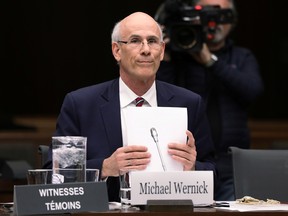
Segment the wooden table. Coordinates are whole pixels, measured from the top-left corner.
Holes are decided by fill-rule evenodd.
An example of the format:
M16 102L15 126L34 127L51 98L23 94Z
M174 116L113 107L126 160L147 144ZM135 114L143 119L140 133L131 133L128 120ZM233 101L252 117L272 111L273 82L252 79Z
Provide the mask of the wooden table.
M244 212L228 211L220 210L212 208L195 208L193 212L159 212L137 211L133 211L123 212L119 211L99 212L93 212L75 213L55 214L51 214L51 216L65 216L69 215L74 216L131 216L129 215L138 216L193 216L246 216L287 216L288 212L281 211L277 211L255 212ZM0 215L13 216L13 213L4 213L0 212Z

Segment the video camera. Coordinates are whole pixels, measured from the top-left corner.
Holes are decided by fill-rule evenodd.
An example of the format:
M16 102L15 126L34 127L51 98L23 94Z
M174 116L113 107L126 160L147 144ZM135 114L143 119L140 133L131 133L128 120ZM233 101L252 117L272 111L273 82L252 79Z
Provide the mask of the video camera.
M214 36L217 24L221 24L234 23L235 19L232 9L221 9L219 5L213 5L205 6L195 5L195 6L188 3L184 0L167 0L162 7L158 12L156 19L159 23L165 26L164 34L170 38L169 46L172 50L177 51L199 51L202 47L203 43L209 40L212 40Z

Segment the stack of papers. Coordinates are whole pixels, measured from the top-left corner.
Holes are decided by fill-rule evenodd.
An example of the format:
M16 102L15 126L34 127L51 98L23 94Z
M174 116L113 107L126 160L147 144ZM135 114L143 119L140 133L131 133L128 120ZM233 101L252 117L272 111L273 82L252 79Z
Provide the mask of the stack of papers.
M216 209L220 209L230 211L237 211L241 212L256 211L288 211L288 204L269 204L265 203L253 204L247 204L239 203L235 201L231 201L227 202L231 206L227 207L215 207Z

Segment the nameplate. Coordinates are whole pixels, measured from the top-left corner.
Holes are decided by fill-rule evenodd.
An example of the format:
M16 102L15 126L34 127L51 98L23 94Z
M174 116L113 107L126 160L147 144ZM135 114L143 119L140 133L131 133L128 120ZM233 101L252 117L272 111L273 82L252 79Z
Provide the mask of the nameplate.
M18 185L14 186L14 213L17 215L31 215L63 213L83 212L92 211L99 212L108 211L109 207L107 191L107 187L105 182L89 182L85 183L70 183L58 184L36 185Z
M180 171L158 172L143 172L135 171L130 173L131 189L131 205L146 205L148 200L192 200L194 206L201 205L209 205L213 203L214 191L213 171Z

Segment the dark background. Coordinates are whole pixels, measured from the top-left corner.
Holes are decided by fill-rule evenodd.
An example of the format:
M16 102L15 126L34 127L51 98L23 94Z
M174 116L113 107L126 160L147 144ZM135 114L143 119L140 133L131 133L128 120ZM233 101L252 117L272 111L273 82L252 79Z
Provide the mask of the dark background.
M54 115L58 114L65 94L74 89L108 80L118 76L118 69L111 52L110 43L111 43L110 34L115 22L132 12L143 11L153 16L163 0L120 0L116 1L82 0L25 0L21 1L11 0L0 0L1 23L0 50L1 55L0 108L1 115ZM261 72L265 85L265 93L251 106L250 117L256 119L288 119L287 102L288 58L287 54L288 42L285 18L287 13L285 7L280 7L269 0L256 1L242 0L236 0L239 14L239 22L232 35L237 45L246 47L252 50L259 61Z

